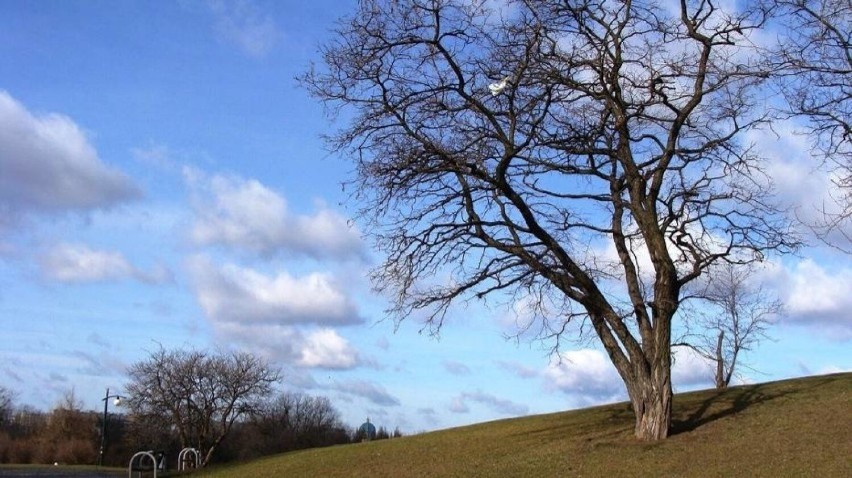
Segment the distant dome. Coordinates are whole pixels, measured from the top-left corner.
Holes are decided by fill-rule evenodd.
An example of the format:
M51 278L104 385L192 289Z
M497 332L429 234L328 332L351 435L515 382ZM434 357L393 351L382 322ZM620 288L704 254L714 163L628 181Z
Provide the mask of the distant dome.
M375 439L376 435L376 427L372 424L369 419L359 427L359 431L364 435L364 437L370 440Z

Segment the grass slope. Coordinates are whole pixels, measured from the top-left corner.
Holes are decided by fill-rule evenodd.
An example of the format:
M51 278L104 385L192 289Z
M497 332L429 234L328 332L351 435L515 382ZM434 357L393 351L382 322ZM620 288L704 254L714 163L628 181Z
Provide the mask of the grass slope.
M676 395L674 402L674 436L659 443L641 443L632 438L633 416L628 404L624 403L567 412L497 421L396 439L296 452L264 458L247 463L208 469L199 476L214 478L247 477L348 477L361 475L375 477L473 477L478 476L559 477L734 477L852 477L852 372L730 388L725 392L703 391Z

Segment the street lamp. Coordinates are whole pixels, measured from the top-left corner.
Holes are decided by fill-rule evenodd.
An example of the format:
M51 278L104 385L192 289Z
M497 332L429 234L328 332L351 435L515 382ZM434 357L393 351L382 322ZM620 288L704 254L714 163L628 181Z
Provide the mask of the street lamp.
M108 404L110 398L115 398L114 403L115 407L121 405L121 396L117 395L110 395L109 387L108 389L107 387L105 396L102 400L104 403L104 407L102 425L100 447L97 466L102 466L106 439L106 424L108 416Z

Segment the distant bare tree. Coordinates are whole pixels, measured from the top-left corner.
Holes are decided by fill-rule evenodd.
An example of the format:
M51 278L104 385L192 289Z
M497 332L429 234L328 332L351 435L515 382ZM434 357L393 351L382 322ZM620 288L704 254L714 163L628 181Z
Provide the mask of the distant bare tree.
M208 464L216 448L229 432L235 421L256 411L262 400L271 394L273 385L279 380L279 372L271 367L264 361L250 354L238 352L213 354L208 352L179 350L167 351L161 348L146 359L131 366L129 372L131 382L126 388L130 413L140 417L160 416L168 420L176 429L182 446L193 446L202 453L202 465Z
M374 285L393 299L392 315L398 319L424 314L431 331L440 331L452 302L490 296L529 297L557 305L555 314L537 314L540 337L558 340L579 322L590 324L624 382L635 413L635 436L646 441L668 437L671 421L671 324L680 304L682 289L720 259L735 256L746 262L759 258L764 251L789 250L796 242L784 217L774 207L763 161L740 137L767 120L760 91L772 72L748 37L768 19L762 4L750 4L737 11L726 11L710 0L655 3L651 1L513 1L503 14L490 9L491 2L472 0L362 0L356 13L340 22L334 38L323 48L323 63L302 77L305 86L333 109L343 107L352 120L329 143L355 163L354 198L362 202L361 216L387 258L374 272ZM601 258L608 245L618 260Z
M0 386L0 431L5 430L10 421L13 412L14 402L14 393L5 387Z
M83 411L83 405L73 388L65 392L62 398L53 410L49 413L46 425L38 437L40 441L39 445L34 451L33 460L37 462L46 463L60 462L70 464L91 464L96 461L97 453L96 445L98 436L97 419L97 413Z
M708 277L708 283L697 295L697 303L686 307L687 325L693 332L686 335L677 345L686 346L714 364L714 382L717 389L727 388L741 363L743 353L751 350L762 340L767 338L767 329L783 312L783 303L759 284L753 282L754 267L725 263L714 269Z
M852 3L848 0L774 0L781 9L779 17L786 28L781 31L782 40L775 55L781 66L780 84L787 100L790 114L807 119L816 147L832 170L838 191L834 196L837 208L825 211L823 222L819 225L822 233L834 231L844 234L851 245L852 240L846 228L852 218Z
M264 408L264 413L257 417L267 425L277 424L282 432L292 440L292 449L300 449L325 446L339 442L339 431L344 429L339 412L333 406L327 397L314 397L309 395L297 393L285 393L280 395Z

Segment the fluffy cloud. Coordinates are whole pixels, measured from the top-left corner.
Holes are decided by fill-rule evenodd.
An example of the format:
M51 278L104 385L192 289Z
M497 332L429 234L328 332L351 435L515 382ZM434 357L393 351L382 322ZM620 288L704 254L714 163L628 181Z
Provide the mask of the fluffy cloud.
M624 384L605 352L593 349L582 349L561 353L562 361L554 360L543 373L548 387L557 389L580 400L580 404L585 405L612 401L625 398ZM691 350L679 347L674 349L674 362L672 366L672 383L676 386L689 387L699 385L712 385L713 370L708 361Z
M580 406L610 402L627 398L623 382L606 354L597 349L582 349L561 353L561 361L555 358L543 372L546 388L558 390L576 399ZM674 362L672 368L672 381L675 386L689 387L699 385L712 385L712 369L708 361L690 350L677 347L674 351Z
M281 34L276 24L270 15L265 13L251 1L243 0L208 0L207 5L214 17L215 29L220 38L237 46L250 57L261 58L271 51Z
M837 171L832 172L827 167L819 167L818 158L813 158L813 149L810 138L803 133L803 129L791 121L773 123L771 131L767 129L748 132L748 138L763 155L772 159L767 164L767 173L771 176L780 201L795 210L795 216L807 226L822 230L826 220L826 214L832 216L841 213L845 195L839 184L841 179ZM822 233L818 235L818 239L844 247L849 246L849 238L852 233L852 222L844 221L839 227L828 232L827 236Z
M518 416L527 414L529 410L528 406L496 397L479 391L475 392L466 392L452 399L449 410L454 413L468 413L470 410L468 402L475 402L484 405L493 411L503 415Z
M309 334L301 344L301 355L299 361L299 365L312 368L345 369L354 367L358 362L358 354L350 344L334 330L325 328Z
M566 394L576 397L582 405L613 401L624 396L624 384L606 354L598 350L590 349L582 349L560 353L562 360L554 359L543 372L547 388L559 390Z
M291 214L284 198L257 181L216 175L209 177L195 170L185 169L185 177L193 192L195 220L191 230L191 239L198 245L222 245L263 254L286 252L301 254L316 258L333 258L338 259L362 256L363 245L358 232L346 219L333 211L322 208L311 216Z
M215 322L259 322L283 324L300 324L343 325L361 322L356 305L329 274L313 273L298 278L283 272L275 276L268 276L251 269L229 264L218 267L204 256L196 255L188 260L187 266L193 281L197 298L209 318Z
M673 351L672 382L675 387L680 386L689 387L699 385L713 386L713 376L715 371L710 361L702 357L694 350L684 347L675 347Z
M359 353L349 342L329 326L344 326L362 322L355 304L330 275L318 273L295 277L283 272L271 277L251 269L229 264L219 267L203 256L197 255L188 260L187 267L193 282L197 299L216 332L218 339L250 349L271 358L297 367L331 369L351 369L362 364Z
M295 363L301 355L299 345L303 340L304 336L299 330L291 326L279 324L247 323L219 321L213 321L211 325L218 341L250 350L268 359L290 364Z
M845 339L852 338L852 293L852 269L847 267L828 270L810 259L800 261L792 270L779 269L777 280L785 303L786 315L784 320L789 323L814 326L828 330L838 338Z
M272 360L298 368L329 369L338 370L351 369L361 365L360 354L349 342L332 329L322 328L305 333L297 328L292 326L277 324L226 322L213 322L214 333L220 341L239 346Z
M130 278L149 283L162 283L172 280L172 273L164 267L158 266L149 271L143 271L133 266L120 252L95 250L80 244L61 243L42 254L39 260L39 265L42 275L49 279L61 282L73 283L96 282Z
M5 91L0 90L0 186L0 214L5 215L15 212L57 212L103 208L140 196L140 191L126 175L102 162L93 146L89 143L83 131L68 117L58 114L34 115Z

